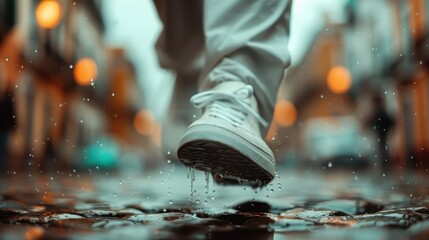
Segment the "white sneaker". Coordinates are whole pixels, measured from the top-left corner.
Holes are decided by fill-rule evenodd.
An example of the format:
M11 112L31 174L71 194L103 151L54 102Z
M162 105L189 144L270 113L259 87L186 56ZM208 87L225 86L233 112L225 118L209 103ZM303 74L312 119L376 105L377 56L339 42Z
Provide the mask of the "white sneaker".
M179 143L178 156L181 162L188 166L204 171L213 173L216 176L232 177L246 181L257 182L259 186L268 184L275 176L275 162L273 153L261 137L259 124L267 128L268 124L258 113L257 103L253 93L253 87L244 83L235 81L227 81L216 85L213 89L196 94L190 99L195 107L205 109L202 117L191 124L185 131Z

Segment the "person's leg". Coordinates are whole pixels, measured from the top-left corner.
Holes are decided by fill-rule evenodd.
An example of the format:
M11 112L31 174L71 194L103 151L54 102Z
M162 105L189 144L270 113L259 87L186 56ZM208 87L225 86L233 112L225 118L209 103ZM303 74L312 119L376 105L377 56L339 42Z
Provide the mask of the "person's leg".
M204 7L204 28L206 47L206 63L201 76L200 90L209 89L218 82L226 79L243 81L253 86L259 105L259 111L267 122L271 121L276 98L277 89L290 62L290 57L287 47L288 47L290 19L291 0L270 0L258 1L236 0L206 0Z
M272 118L276 97L277 88L289 63L289 56L287 48L291 2L286 0L269 1L219 0L206 0L204 7L204 28L206 47L206 59L205 66L200 79L200 93L191 98L195 107L204 109L204 115L188 127L181 139L178 154L180 160L186 165L218 175L235 177L265 184L272 180L274 176L274 157L272 152L262 139ZM261 134L260 125L263 130Z
M157 56L161 67L172 70L176 73L185 74L195 72L199 72L203 66L204 62L203 58L204 50L203 15L202 11L203 5L201 0L153 0L161 21L163 25L163 29L156 43ZM196 79L185 79L188 81L196 83Z
M190 97L197 92L197 84L200 73L204 63L204 39L202 15L203 15L203 1L199 0L155 0L154 3L163 24L163 29L156 44L157 55L160 65L164 68L171 70L176 76L172 98L167 117L163 122L162 133L162 151L169 159L174 158L180 136L188 125L193 121L194 110L189 101ZM169 152L173 154L166 154Z

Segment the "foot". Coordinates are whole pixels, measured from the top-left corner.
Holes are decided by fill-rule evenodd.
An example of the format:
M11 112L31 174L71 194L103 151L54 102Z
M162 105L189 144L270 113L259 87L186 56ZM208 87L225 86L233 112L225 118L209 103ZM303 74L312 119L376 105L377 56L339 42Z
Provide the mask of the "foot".
M241 82L229 81L216 85L213 89L196 94L190 99L195 107L205 109L202 117L191 124L185 131L179 143L178 156L181 162L190 167L209 172L216 176L236 179L238 183L244 183L262 186L270 182L275 177L275 160L271 150L261 137L260 126L267 127L267 123L259 114L256 100L253 94L253 88Z

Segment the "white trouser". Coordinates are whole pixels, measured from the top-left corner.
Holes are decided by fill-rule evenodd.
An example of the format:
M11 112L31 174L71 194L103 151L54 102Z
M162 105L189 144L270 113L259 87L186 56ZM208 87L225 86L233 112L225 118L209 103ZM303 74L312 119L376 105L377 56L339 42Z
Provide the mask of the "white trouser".
M287 47L289 36L289 29L291 0L205 0L201 9L195 8L190 0L182 0L183 4L187 4L187 11L203 11L200 19L195 19L196 23L203 20L202 29L203 33L199 34L197 28L194 34L189 34L189 38L180 38L183 42L176 42L171 44L178 46L177 51L184 51L168 58L170 54L164 49L168 44L165 34L161 34L158 44L158 52L161 65L180 72L182 67L193 69L191 65L200 62L194 59L202 56L196 53L203 49L204 60L199 82L199 91L208 89L220 81L231 80L239 80L250 84L254 87L256 97L258 101L260 114L267 122L271 121L275 104L277 89L283 77L285 68L289 66L290 58ZM164 27L175 27L168 24L163 19ZM195 41L199 35L203 36L200 41ZM189 46L190 38L194 46ZM178 17L184 14L173 14ZM196 49L191 53L188 49ZM189 55L194 57L183 57ZM174 19L169 21L174 23ZM164 4L170 1L166 0ZM189 61L184 63L183 60Z

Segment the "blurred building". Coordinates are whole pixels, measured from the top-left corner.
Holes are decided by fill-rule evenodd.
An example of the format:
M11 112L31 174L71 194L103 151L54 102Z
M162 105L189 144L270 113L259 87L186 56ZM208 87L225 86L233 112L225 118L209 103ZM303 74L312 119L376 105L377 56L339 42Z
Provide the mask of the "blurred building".
M73 1L69 0L8 0L0 2L0 12L5 14L0 14L0 36L2 40L0 47L1 77L0 81L7 82L12 86L17 123L9 141L8 153L11 167L18 168L48 167L55 162L55 167L97 167L114 168L120 163L119 155L125 151L135 161L140 161L147 154L144 146L155 146L152 140L155 130L147 136L140 135L134 126L134 119L138 111L144 107L140 90L137 85L133 64L122 50L117 48L113 49L105 44L103 37L105 26L100 10L104 1L94 0Z
M422 0L405 1L401 0L387 0L385 1L350 1L350 13L352 21L345 40L348 44L346 52L347 56L347 64L358 83L357 88L366 91L362 86L368 86L372 93L382 95L387 109L393 110L396 134L387 145L394 165L398 167L407 169L416 168L426 171L429 166L428 156L429 125L428 112L429 97L427 53L429 22L427 16L429 8L429 2Z
M350 163L356 159L367 158L370 164L383 166L388 158L388 165L403 169L417 168L427 171L429 164L429 121L427 117L429 113L428 58L429 2L422 0L384 0L380 1L364 0L349 0L344 10L346 18L340 21L335 21L327 14L324 20L326 28L319 32L302 61L288 70L279 95L279 102L286 101L290 102L296 107L298 116L295 125L284 127L274 121L277 131L272 130L268 139L275 148L286 150L293 153L283 157L288 159L295 158L318 160L326 158L326 162L332 163L332 159L342 158ZM279 111L280 116L288 113Z

